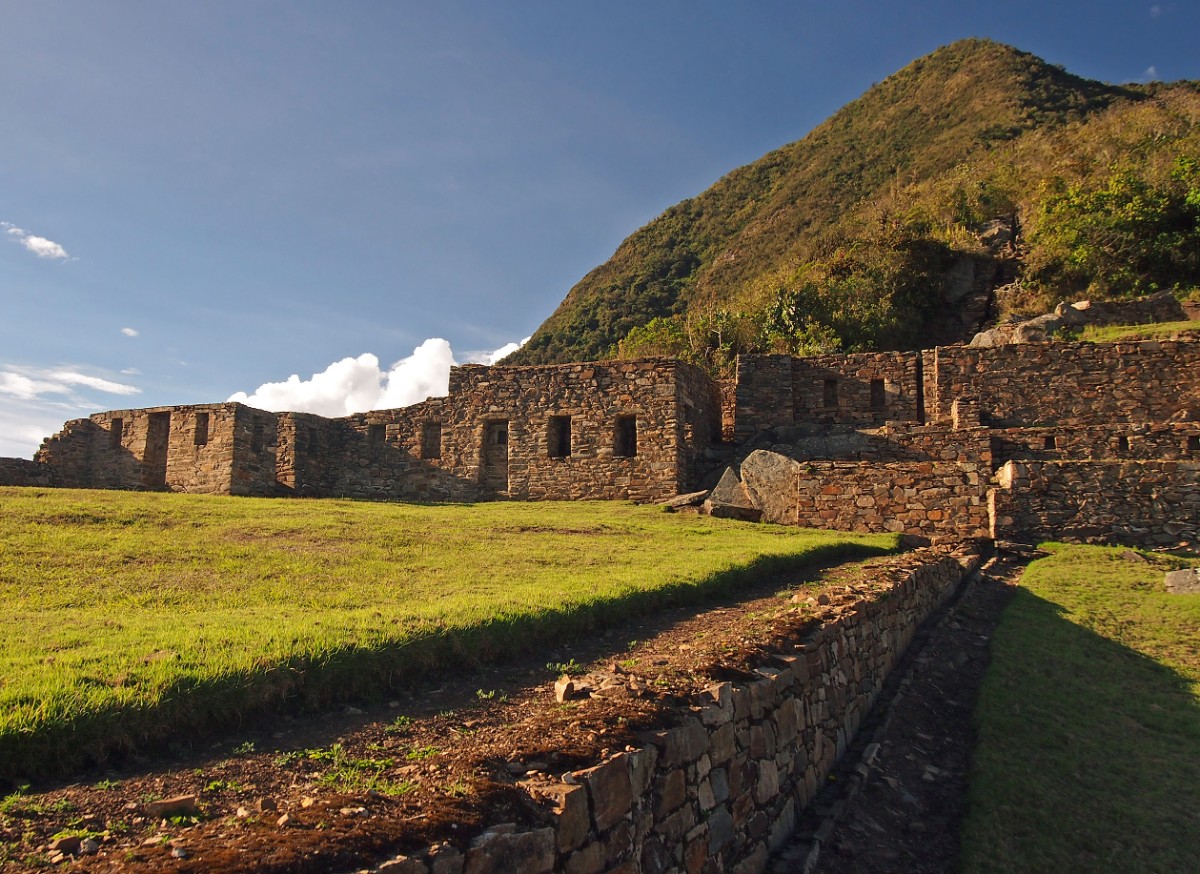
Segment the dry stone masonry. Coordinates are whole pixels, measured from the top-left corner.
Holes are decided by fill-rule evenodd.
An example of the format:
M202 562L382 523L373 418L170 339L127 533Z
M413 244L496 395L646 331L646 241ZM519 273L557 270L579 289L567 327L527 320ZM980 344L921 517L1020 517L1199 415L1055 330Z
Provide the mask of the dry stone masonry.
M449 395L406 407L331 419L304 413L271 413L232 403L106 412L71 422L44 443L33 462L10 458L0 462L0 484L173 490L216 494L466 501L499 498L528 500L623 499L654 501L715 487L705 504L709 512L739 518L857 531L899 532L945 542L977 537L1026 541L1058 536L1149 546L1200 544L1197 467L1200 457L1200 345L1195 339L1107 343L1027 343L809 357L750 355L739 357L735 378L716 382L695 366L664 359L518 367L463 366L451 371ZM1071 305L1067 320L1147 320L1180 315L1173 298L1159 296L1125 305Z
M391 874L452 874L650 872L751 874L765 870L770 854L788 842L801 811L813 799L845 749L919 626L980 563L977 554L922 550L892 559L877 570L877 590L817 609L809 633L794 642L792 654L777 655L749 681L716 683L700 693L677 727L644 733L641 744L557 779L542 774L518 785L547 810L548 825L522 830L512 823L493 824L464 851L444 843L394 858L376 869Z

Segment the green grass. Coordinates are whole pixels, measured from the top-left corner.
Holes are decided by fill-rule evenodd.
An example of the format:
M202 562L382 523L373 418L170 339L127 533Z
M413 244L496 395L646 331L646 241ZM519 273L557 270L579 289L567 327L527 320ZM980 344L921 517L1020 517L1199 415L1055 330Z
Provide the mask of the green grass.
M1125 340L1158 339L1171 339L1179 336L1183 332L1191 332L1200 335L1200 322L1195 320L1136 325L1086 326L1080 334L1079 339L1085 342L1115 342Z
M68 770L123 748L234 724L248 713L269 708L315 706L379 692L427 670L489 661L673 602L694 599L781 569L894 549L896 538L797 530L662 513L658 508L612 503L502 503L445 506L207 497L173 494L0 488L0 757L0 777Z
M962 832L963 868L967 872L1158 872L1195 870L1200 836L1200 595L1166 595L1162 582L1167 560L1142 563L1121 558L1126 550L1051 544L1052 556L1031 564L993 639L992 660L976 712L979 738L974 760L969 813Z

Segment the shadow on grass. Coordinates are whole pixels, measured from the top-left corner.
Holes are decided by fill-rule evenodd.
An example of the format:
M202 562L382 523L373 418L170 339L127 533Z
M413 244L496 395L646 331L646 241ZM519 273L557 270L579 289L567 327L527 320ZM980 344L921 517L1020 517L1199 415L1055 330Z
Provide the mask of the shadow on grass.
M766 556L749 565L718 572L699 582L678 584L559 608L549 606L539 614L499 615L467 627L429 630L405 641L368 648L356 646L266 663L256 670L234 673L209 682L178 682L167 688L158 704L137 708L116 706L81 714L74 719L32 732L0 736L0 784L63 777L127 754L159 747L181 736L193 741L238 727L267 713L311 711L346 701L378 698L401 686L447 672L498 663L638 617L644 621L663 609L738 599L743 592L782 574L808 574L845 562L890 554L892 550L845 542L817 548L798 557Z
M1104 635L1069 620L1064 607L1021 588L1010 603L993 641L992 661L975 715L980 739L974 757L969 810L962 834L962 870L966 872L1089 871L1155 872L1195 870L1200 839L1200 708L1195 681L1120 642L1134 631L1130 622L1115 614L1104 615Z

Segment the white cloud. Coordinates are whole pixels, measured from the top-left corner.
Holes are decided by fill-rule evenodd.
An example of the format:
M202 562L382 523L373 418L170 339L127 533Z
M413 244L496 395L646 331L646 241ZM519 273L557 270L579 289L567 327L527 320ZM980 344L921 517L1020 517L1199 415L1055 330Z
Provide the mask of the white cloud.
M107 407L95 403L86 392L99 392L109 395L127 396L140 393L140 388L81 372L77 367L37 368L7 366L0 370L0 456L31 457L43 438L58 431L66 420L80 417Z
M21 244L28 250L40 258L53 259L65 259L69 257L65 249L59 244L41 236L30 235L21 240Z
M1159 76L1156 66L1152 65L1144 71L1142 78L1143 83L1157 80Z
M251 393L237 392L228 399L267 410L307 412L334 417L375 409L387 409L411 405L430 397L444 396L447 392L450 368L456 363L449 341L432 337L416 348L411 355L396 362L385 371L374 354L368 353L335 362L305 381L293 373L285 382L265 383ZM493 352L468 353L467 363L492 363L523 345L510 343Z
M1156 18L1160 17L1162 13L1162 9L1161 5L1157 4L1150 5L1149 12L1151 17Z
M519 342L511 342L500 348L491 352L469 352L465 354L465 363L475 363L488 365L492 365L520 348L529 341L530 337L527 337Z
M58 243L41 236L30 234L23 229L9 222L0 222L0 226L27 250L40 258L61 260L71 258L64 247Z
M73 398L76 387L83 387L110 394L129 395L140 393L139 388L71 370L56 369L12 368L7 370L0 370L0 395L6 395L23 400L34 400L43 395L64 395Z
M69 405L23 402L0 395L0 456L9 457L31 458L44 438L60 430L65 420L87 414Z
M139 335L139 331L131 327L124 327L120 329L122 334L128 337L136 337Z

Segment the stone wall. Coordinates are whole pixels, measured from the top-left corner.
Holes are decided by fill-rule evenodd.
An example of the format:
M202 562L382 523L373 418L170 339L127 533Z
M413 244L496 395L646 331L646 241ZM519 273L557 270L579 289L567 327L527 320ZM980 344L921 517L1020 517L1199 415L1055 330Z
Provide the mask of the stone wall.
M1200 342L1163 340L1122 343L1060 343L1045 345L1012 345L993 348L942 347L924 352L926 417L929 421L949 422L955 400L964 395L976 396L984 422L1000 428L1127 423L1164 422L1184 413L1200 418Z
M1200 422L1166 422L1107 426L1050 427L994 430L990 432L994 465L999 466L1010 460L1200 460Z
M988 430L980 427L955 429L948 426L925 426L902 423L892 423L873 429L784 427L773 429L773 440L754 441L744 449L760 448L760 442L770 446L770 450L797 460L890 462L895 461L956 461L986 463L991 461L992 445Z
M914 352L885 352L796 358L786 355L743 355L738 358L734 436L739 442L764 429L807 423L831 425L880 425L887 421L920 421L922 417L921 358Z
M18 458L0 457L0 486L48 487L54 485L53 469L47 465L25 459Z
M987 461L931 461L874 463L823 461L797 461L772 452L756 451L740 464L740 479L748 505L758 510L763 521L842 531L907 533L942 542L989 536L990 524L987 495L992 473Z
M597 765L572 772L563 781L529 781L519 785L548 810L548 826L524 831L511 824L493 823L465 849L443 844L387 861L386 870L400 874L495 874L518 871L524 874L624 872L759 872L766 869L769 854L787 843L801 811L813 799L859 727L885 681L921 624L953 591L973 565L965 559L924 551L897 558L878 571L884 591L826 610L817 629L796 642L795 655L778 656L750 682L722 682L707 688L680 726L643 734L641 746L616 753Z
M990 535L998 539L1031 542L1047 539L1068 539L1154 547L1187 544L1194 549L1200 547L1200 461L1009 461L997 474L998 487L990 495L993 526Z
M673 496L697 482L707 450L722 439L722 399L715 383L700 369L677 361L645 360L511 368L471 365L452 369L449 396L398 409L374 411L334 420L302 413L271 413L236 404L111 411L73 422L43 444L37 459L52 468L63 486L160 489L245 495L346 496L373 499L470 500L498 497L525 499L627 499L646 501Z

